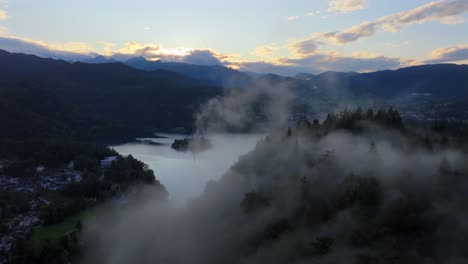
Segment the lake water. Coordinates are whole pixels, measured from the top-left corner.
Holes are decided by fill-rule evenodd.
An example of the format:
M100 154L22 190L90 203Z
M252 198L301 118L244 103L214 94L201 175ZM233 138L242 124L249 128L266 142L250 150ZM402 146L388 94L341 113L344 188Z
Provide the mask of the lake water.
M201 194L209 180L217 180L238 160L239 156L245 154L254 149L257 142L264 135L256 134L219 134L211 135L207 137L211 142L212 146L209 150L196 154L189 152L182 152L173 150L169 145L176 139L180 139L186 137L186 135L172 134L158 134L161 138L150 138L151 141L165 144L163 145L156 145L136 143L129 143L112 147L122 155L131 155L147 164L153 169L158 180L165 186L169 193L169 198L172 204L179 207L185 205L188 200Z

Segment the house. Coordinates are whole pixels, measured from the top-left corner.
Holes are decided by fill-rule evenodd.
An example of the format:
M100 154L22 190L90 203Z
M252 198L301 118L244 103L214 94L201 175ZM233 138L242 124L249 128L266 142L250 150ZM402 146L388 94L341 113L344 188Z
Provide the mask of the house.
M117 158L117 156L111 156L107 157L100 161L101 168L107 168L111 166L113 161L115 161Z
M75 165L74 161L70 161L67 165L67 169L72 170L76 169L75 168Z
M5 236L0 239L0 252L9 252L15 240L13 237L9 236Z
M40 223L40 219L37 217L33 215L29 215L29 216L24 217L19 224L20 227L26 228L38 225Z
M76 182L80 182L82 180L82 176L78 173L70 173L68 174L67 175L67 182L69 183Z
M41 165L37 166L35 169L36 173L42 173L45 169L45 167Z

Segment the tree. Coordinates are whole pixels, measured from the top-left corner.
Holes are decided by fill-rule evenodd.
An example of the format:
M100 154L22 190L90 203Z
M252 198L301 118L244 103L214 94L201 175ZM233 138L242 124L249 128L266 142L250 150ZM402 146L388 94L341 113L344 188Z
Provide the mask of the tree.
M78 220L75 226L76 230L79 232L81 232L83 227L82 224L81 220Z
M241 203L241 207L246 214L251 213L256 211L267 207L270 205L270 201L261 193L259 192L253 191L245 194L244 198Z

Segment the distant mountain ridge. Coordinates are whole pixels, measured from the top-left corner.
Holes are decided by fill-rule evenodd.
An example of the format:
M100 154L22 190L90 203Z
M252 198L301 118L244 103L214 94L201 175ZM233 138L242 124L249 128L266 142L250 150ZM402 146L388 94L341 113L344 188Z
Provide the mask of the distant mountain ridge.
M148 130L157 128L164 129L183 127L189 130L193 123L193 116L202 103L211 98L222 94L228 89L250 89L259 85L268 85L275 89L290 89L296 96L295 106L302 111L313 113L323 113L345 108L393 106L411 112L430 113L433 117L442 112L444 117L455 117L468 120L468 65L442 64L416 66L406 68L368 73L340 72L326 72L316 75L304 73L289 77L272 74L254 74L242 72L222 66L207 66L168 62L152 61L139 57L129 59L123 63L114 61L105 57L96 57L89 63L77 62L73 63L61 60L42 58L33 55L15 54L0 50L0 81L44 81L59 99L76 107L87 116Z
M200 79L206 81L211 84L222 86L226 88L231 88L244 86L251 81L251 77L244 73L223 66L217 65L208 66L183 63L173 62L149 61L143 58L133 58L124 62L125 64L137 69L148 71L163 70L173 71L196 79Z
M13 99L0 101L0 120L5 120L4 126L11 131L23 131L19 133L7 133L11 136L19 135L40 127L43 132L36 135L65 136L76 134L83 136L105 130L109 132L109 137L122 132L110 129L114 127L133 135L149 135L158 130L168 130L180 127L188 131L192 129L194 114L205 101L222 93L222 89L199 79L194 79L177 73L164 70L149 72L136 69L121 63L90 64L78 62L74 63L58 60L41 58L32 55L16 54L0 51L0 93ZM23 116L21 122L16 122L14 116ZM21 107L15 106L14 102L21 99ZM63 116L56 116L55 110L62 112ZM43 107L40 103L50 101ZM71 122L76 119L84 122ZM41 109L41 111L32 111L32 109ZM69 133L74 130L78 133Z
M432 65L424 65L398 69L394 70L381 71L372 73L366 73L350 76L351 81L350 86L351 89L360 89L374 92L383 96L395 96L405 94L414 94L412 93L429 94L440 97L451 98L468 97L468 65L442 64L436 64Z

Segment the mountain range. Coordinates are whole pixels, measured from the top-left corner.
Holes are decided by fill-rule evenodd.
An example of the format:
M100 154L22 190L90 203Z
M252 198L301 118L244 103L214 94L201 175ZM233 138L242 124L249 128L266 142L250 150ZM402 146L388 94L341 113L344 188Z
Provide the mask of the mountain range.
M193 128L194 115L203 103L232 89L252 89L260 83L269 85L274 89L289 89L297 96L296 105L312 114L323 113L341 108L395 106L409 113L422 114L434 118L447 118L468 119L468 66L451 64L427 65L371 73L337 72L327 72L316 75L304 73L291 77L268 74L260 75L238 71L221 66L205 66L171 62L149 61L143 58L133 58L123 62L116 62L105 57L98 57L87 63L42 58L32 55L10 53L0 49L0 122L6 127L0 136L18 138L27 135L31 136L59 135L63 136L78 135L91 138L98 135L146 134L159 130L172 130L176 128L190 132Z

